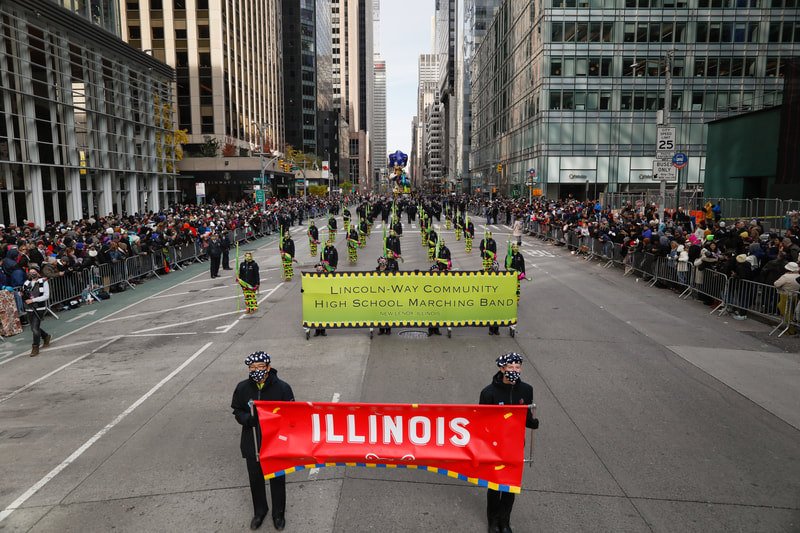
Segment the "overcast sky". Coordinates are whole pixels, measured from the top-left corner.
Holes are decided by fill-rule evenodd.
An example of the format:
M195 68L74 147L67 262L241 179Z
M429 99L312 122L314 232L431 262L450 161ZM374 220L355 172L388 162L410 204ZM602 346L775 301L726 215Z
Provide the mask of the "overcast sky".
M381 0L381 56L386 60L387 82L387 149L390 154L399 149L410 156L412 132L411 128L412 120L416 112L416 105L418 82L418 55L431 53L431 19L434 14L435 0Z

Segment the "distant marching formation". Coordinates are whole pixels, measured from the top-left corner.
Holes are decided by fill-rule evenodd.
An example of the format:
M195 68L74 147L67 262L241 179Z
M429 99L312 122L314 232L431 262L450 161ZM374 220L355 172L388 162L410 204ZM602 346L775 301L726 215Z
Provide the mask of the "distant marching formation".
M403 234L403 228L398 211L398 202L392 200L391 205L373 205L364 200L356 209L358 222L354 223L349 208L345 207L342 216L349 263L358 262L358 250L365 247L376 218L382 214L384 222L389 220L387 215L391 214L391 222L383 225L383 255L379 260L377 270L393 272L399 270L398 261L403 262L400 239ZM408 203L405 208L411 222L417 213L421 216L419 224L421 243L427 250L427 258L432 271L448 272L452 269L451 253L444 239L434 227L432 214L423 205ZM455 228L455 240L460 242L463 234L466 254L472 252L475 227L467 212L462 213L460 208L446 203L443 209L446 231ZM338 253L334 245L338 228L337 221L333 213L329 212L326 227L328 237L319 255L319 261L315 267L323 272L334 272L338 266ZM282 276L287 282L293 279L293 263L298 263L295 257L295 246L287 227L281 227L279 249L282 266ZM497 244L491 232L484 227L484 236L479 245L483 272L499 272ZM505 270L517 274L517 301L520 295L520 280L525 279L525 261L519 250L519 243L512 243L509 236L505 258ZM307 234L311 257L316 259L320 240L320 230L309 217Z

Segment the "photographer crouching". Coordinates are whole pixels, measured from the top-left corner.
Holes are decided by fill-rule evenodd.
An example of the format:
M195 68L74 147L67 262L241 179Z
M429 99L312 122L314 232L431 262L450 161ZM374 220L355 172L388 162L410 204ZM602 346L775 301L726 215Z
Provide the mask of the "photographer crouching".
M31 357L38 355L40 339L43 340L43 348L49 347L52 336L46 333L41 327L41 321L44 313L47 309L47 301L49 298L49 285L46 277L42 277L40 267L34 264L29 265L28 278L25 282L22 289L23 297L28 313L30 327L33 335Z

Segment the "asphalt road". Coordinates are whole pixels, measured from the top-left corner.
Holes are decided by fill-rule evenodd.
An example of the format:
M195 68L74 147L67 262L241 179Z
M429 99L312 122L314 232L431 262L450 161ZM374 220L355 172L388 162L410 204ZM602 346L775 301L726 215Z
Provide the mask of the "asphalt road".
M533 438L534 463L526 471L511 519L515 532L632 531L800 532L800 360L797 341L786 345L792 354L765 340L769 327L751 320L741 323L709 315L705 307L572 255L563 249L526 237L522 247L531 281L523 283L517 335L488 336L485 328L454 329L452 338L424 336L423 329L393 328L391 336L369 336L366 330L328 330L328 336L306 340L301 324L300 277L282 281L276 240L268 238L248 244L262 270L261 304L255 316L237 313L232 271L212 281L205 262L148 282L104 302L64 313L43 323L55 342L37 358L29 358L30 331L0 345L0 531L66 532L73 531L246 531L252 515L245 465L238 450L239 430L229 407L234 385L248 375L242 359L257 348L268 351L280 376L291 384L298 400L409 403L473 403L496 370L494 357L513 350L524 355L522 378L533 385L541 426ZM287 531L485 532L485 490L444 476L422 471L336 467L301 471L288 476ZM355 266L349 266L339 220L340 270L373 270L381 250L382 229L379 222ZM416 225L406 224L401 269L428 268ZM469 256L451 232L444 231L456 269L480 269L477 247ZM304 226L294 227L300 270L312 268ZM503 251L508 227L492 227Z

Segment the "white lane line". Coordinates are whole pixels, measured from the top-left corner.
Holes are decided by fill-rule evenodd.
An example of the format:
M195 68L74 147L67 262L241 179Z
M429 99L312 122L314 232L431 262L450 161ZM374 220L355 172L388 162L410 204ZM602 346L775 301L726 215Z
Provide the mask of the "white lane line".
M13 502L0 513L0 523L9 516L37 492L77 459L98 440L119 423L145 401L214 343L210 342L202 347L177 368L157 384L119 415L114 420L99 431L66 459Z
M141 334L126 334L120 337L148 337L165 336L188 335L194 335L199 334L196 332L179 332L174 333L163 333Z
M217 331L209 332L212 333L227 333L237 324L238 320L242 318L241 315L237 320L230 324L226 326L220 326L216 327Z
M90 311L82 313L77 316L73 318L66 320L67 323L70 323L86 316L92 316L96 313L97 309Z
M265 296L258 301L259 304L263 302L285 283L286 282L281 282L280 284L275 287L269 290L265 295Z
M96 342L98 341L94 340L86 340L88 341L83 341L66 345L61 345L59 344L57 348L53 348L43 349L39 352L42 354L50 352L54 349L60 349L73 347ZM23 355L28 355L29 351L18 355L6 360L0 361L0 365L5 364ZM9 353L8 351L3 353ZM11 342L16 342L15 340Z
M229 296L227 297L216 298L202 301L166 309L153 311L109 319L102 319L100 323L104 323L135 318L157 314L161 314L181 309L193 307L226 300L235 299L237 296Z
M173 293L165 295L161 295L152 297L152 299L167 298L171 298L175 296L182 295L192 294L205 292L222 289L227 289L231 286L224 285L220 286L202 289L183 292Z
M320 470L319 468L310 468L308 478L311 480L315 480ZM335 403L339 402L340 397L340 393L334 393L331 402Z
M0 403L1 403L11 398L64 369L98 351L119 339L119 336L112 338L105 343L89 352L65 364L43 376L12 392L3 397L0 397Z
M182 326L215 319L221 317L239 313L236 310L227 312L178 323L168 324L163 325L151 328L144 329L132 332L134 334L147 333L168 328ZM276 287L270 290L259 302L260 303L267 299L273 292L283 284L283 282Z
M199 283L195 280L200 277L209 275L207 270L191 277L173 286L161 290L150 296L132 303L105 316L73 330L59 337L59 339L63 339L69 336L100 323L107 321L126 319L131 317L122 317L118 319L110 319L110 317L121 313L136 305L138 305L148 301L152 298L174 289L184 284ZM30 355L27 351L4 360L0 362L0 366L23 356ZM261 246L256 247L257 251L272 245L272 243L266 243ZM84 343L69 345L62 347L68 347ZM199 282L207 282L207 279Z

